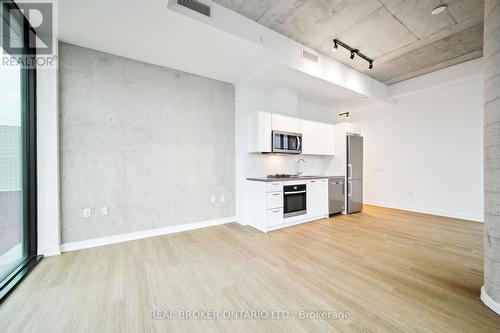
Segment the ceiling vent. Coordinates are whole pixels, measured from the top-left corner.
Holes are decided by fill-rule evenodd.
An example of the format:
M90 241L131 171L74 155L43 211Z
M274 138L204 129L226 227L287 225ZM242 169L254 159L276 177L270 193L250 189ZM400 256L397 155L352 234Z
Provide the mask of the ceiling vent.
M312 53L304 49L302 51L302 58L317 64L319 63L319 59L318 55Z
M210 18L211 16L211 7L202 2L195 0L177 0L177 4L183 7L187 8L200 14Z

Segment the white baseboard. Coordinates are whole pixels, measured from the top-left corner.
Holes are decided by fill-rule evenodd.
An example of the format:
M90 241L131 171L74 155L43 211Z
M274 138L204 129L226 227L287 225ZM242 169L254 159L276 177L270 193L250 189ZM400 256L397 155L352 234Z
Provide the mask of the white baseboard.
M209 220L187 224L171 226L163 228L154 229L123 234L116 235L105 237L86 240L61 244L61 251L66 252L89 248L113 244L129 241L175 233L197 229L213 226L229 223L236 222L236 217L236 216L219 219Z
M42 255L45 257L56 256L61 254L61 250L60 247L48 247L44 248L39 248L37 251L38 255Z
M420 213L453 218L466 220L470 221L484 223L484 217L482 216L466 214L453 212L449 212L436 210L428 209L417 207L412 207L379 202L365 201L364 204L383 207L388 208L403 210Z
M484 285L481 289L481 295L480 297L484 304L494 311L495 312L500 315L500 304L495 301L488 295L486 291L485 287Z

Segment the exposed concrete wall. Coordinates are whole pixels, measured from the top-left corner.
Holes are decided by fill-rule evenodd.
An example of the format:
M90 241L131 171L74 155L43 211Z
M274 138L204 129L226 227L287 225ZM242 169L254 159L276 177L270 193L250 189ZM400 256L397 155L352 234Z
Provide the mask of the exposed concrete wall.
M234 216L235 212L234 188L235 176L235 87L230 84L67 44L60 44L60 68L61 192L62 242L65 243L132 232ZM83 218L82 209L87 207L95 209L92 218ZM101 216L100 207L109 207L109 216ZM212 204L212 195L216 200Z
M500 0L485 0L484 50L485 67L484 78L484 159L485 193L485 286L486 292L493 301L500 305Z

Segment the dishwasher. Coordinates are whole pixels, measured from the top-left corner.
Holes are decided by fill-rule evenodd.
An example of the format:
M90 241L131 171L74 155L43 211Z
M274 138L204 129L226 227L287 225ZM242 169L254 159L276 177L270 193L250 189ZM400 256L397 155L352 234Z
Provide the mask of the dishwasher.
M335 214L342 213L345 207L345 200L344 179L342 178L334 178L329 180L329 215Z

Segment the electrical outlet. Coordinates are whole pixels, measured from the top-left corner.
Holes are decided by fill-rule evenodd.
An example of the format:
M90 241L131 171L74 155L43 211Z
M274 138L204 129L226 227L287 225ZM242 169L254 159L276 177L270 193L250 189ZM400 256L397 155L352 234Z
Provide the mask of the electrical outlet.
M109 211L108 207L101 207L101 215L103 216L107 216L109 215Z
M83 211L83 217L86 218L90 218L92 215L92 208L84 208Z
M220 196L220 201L223 202L225 202L225 196L223 195Z

